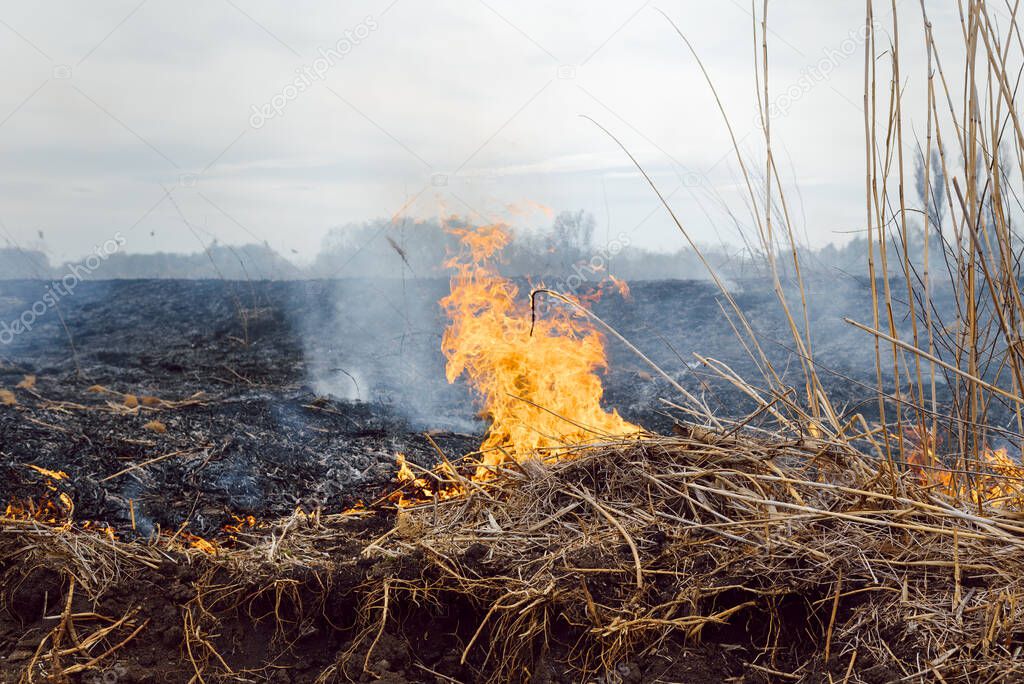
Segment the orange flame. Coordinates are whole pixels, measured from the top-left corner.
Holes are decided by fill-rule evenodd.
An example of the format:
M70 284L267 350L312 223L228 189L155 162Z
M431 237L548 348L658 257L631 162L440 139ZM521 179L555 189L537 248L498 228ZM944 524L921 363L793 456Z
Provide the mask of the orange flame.
M74 507L72 500L66 493L60 492L55 499L47 493L35 500L13 498L6 506L2 517L8 520L17 520L21 521L30 520L56 526L70 526Z
M242 534L243 530L255 528L257 525L257 521L255 517L251 515L241 516L230 514L235 523L224 524L222 528L224 532L230 535Z
M631 292L627 283L613 275L608 275L609 279L619 294L624 299L629 299L631 296Z
M401 508L412 506L431 500L444 501L457 497L465 492L465 487L457 482L458 477L448 463L443 463L433 469L430 473L430 478L417 476L411 468L407 459L404 454L398 453L396 461L399 468L396 478L401 487L388 495L387 499Z
M917 430L909 430L908 439L914 447L908 452L907 461L920 482L954 498L969 501L974 505L989 504L1003 508L1024 509L1024 468L1009 456L1007 449L986 447L981 452L979 462L971 464L970 472L959 472L944 465L936 456L935 436L927 434L921 436Z
M215 541L208 540L198 535L182 530L177 536L190 548L198 550L208 555L214 556L218 555L220 547Z
M43 484L46 490L37 500L13 498L5 507L3 518L10 520L32 520L48 524L66 527L70 526L74 510L74 502L67 493L58 491L57 482L68 479L68 475L62 471L52 470L31 464L25 466L43 476Z
M58 481L63 480L67 480L68 476L66 472L47 469L33 464L26 464L26 467L33 470L47 478Z
M447 359L446 375L450 384L464 373L483 404L482 415L492 421L481 448L485 467L536 456L540 452L555 458L565 455L567 448L604 438L640 432L640 428L601 406L603 388L598 372L607 366L602 336L587 321L560 307L537 319L531 335L531 310L512 282L500 276L490 261L512 240L507 227L499 224L481 227L449 229L460 238L461 251L445 264L455 270L451 280L451 294L440 301L451 321L443 337L442 349Z

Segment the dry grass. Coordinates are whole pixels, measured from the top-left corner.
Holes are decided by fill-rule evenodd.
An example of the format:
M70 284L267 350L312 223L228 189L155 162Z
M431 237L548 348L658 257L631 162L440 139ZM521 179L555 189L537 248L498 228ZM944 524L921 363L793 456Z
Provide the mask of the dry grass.
M762 440L694 428L685 436L595 446L549 468L525 466L506 473L507 482L490 500L480 497L405 510L394 530L363 552L377 558L420 555L426 565L421 582L386 578L377 596L378 620L386 597L395 604L403 593L452 592L474 602L484 614L475 638L464 645L462 657L495 669L495 681L527 677L559 621L570 624L580 637L569 657L580 673L611 673L619 662L659 651L669 639L696 642L710 630L750 629L752 665L780 672L792 681L884 681L939 676L946 681L1001 681L1024 670L1016 656L1024 642L1016 628L1024 613L1024 526L1013 517L975 517L881 461L867 459L844 444L810 439Z
M977 516L881 460L867 458L843 442L807 438L769 439L692 427L679 436L594 445L555 465L524 463L504 471L502 478L462 498L401 510L392 529L371 539L350 532L351 516L293 516L236 548L212 556L194 551L110 542L98 536L44 527L5 528L0 538L4 552L66 572L80 590L100 598L119 572L145 575L166 559L198 567L193 596L183 607L183 660L201 677L234 673L212 635L221 623L260 596L274 596L273 606L302 604L297 578L315 572L326 578L365 559L357 593L363 612L342 628L362 627L362 633L323 677L325 681L373 668L375 647L382 634L401 630L400 613L439 604L468 605L469 636L455 646L459 658L491 681L528 680L542 661L565 660L579 678L616 672L616 665L660 652L678 655L680 645L707 641L744 644L732 664L769 681L1003 681L1023 676L1021 624L1024 614L1024 523L1014 514ZM34 668L63 652L62 669L89 663L58 643L56 631L42 642ZM104 648L114 646L144 623L127 615ZM295 625L275 614L283 640ZM571 645L556 652L553 637L571 635Z

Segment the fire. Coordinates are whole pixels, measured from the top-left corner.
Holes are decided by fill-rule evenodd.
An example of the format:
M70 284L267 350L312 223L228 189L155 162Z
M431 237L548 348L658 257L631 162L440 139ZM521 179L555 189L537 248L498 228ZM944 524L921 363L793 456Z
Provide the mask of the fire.
M243 530L255 528L257 524L256 518L252 515L240 516L233 514L231 516L235 523L224 524L223 531L230 535L242 534Z
M68 475L62 471L52 470L31 464L25 466L43 476L46 491L36 499L25 499L13 498L6 506L2 517L8 520L32 520L43 523L61 526L69 526L73 517L74 505L73 501L67 493L58 491L57 482L68 479Z
M105 535L108 540L112 542L117 541L117 536L113 527L108 524L87 520L81 524L81 528L83 531L96 533Z
M167 543L169 544L176 538L180 538L188 547L212 556L218 555L219 551L219 545L215 542L189 532L181 530Z
M603 385L597 372L607 367L603 337L586 320L563 308L555 308L533 322L529 305L514 283L500 276L491 262L512 239L504 225L450 229L460 240L460 252L445 264L455 272L451 278L451 294L440 301L451 321L443 337L442 348L447 359L446 376L450 384L465 373L483 406L482 415L490 420L490 427L481 447L484 466L495 466L507 461L534 458L540 453L551 459L567 454L567 448L614 436L638 433L641 429L602 407Z
M402 508L432 500L443 501L455 498L465 492L465 487L458 482L458 475L448 463L443 463L429 472L429 476L416 476L404 454L398 453L396 460L399 469L395 479L402 485L386 498Z
M612 284L621 297L628 300L631 296L631 292L627 283L613 275L609 275L609 279Z
M358 499L355 504L343 510L341 515L350 516L366 515L370 510L362 499Z
M30 520L58 526L66 526L70 524L74 507L71 498L65 493L61 492L55 497L46 494L36 499L23 499L14 498L6 506L3 517L8 520Z
M60 481L61 480L67 480L68 476L66 472L47 469L33 464L27 464L27 467L52 480ZM53 485L47 485L52 489L53 489Z
M936 437L926 434L922 437L912 430L908 438L913 446L907 458L908 465L922 483L954 498L969 501L976 506L985 503L1004 508L1024 509L1024 468L1011 457L1005 448L995 449L985 446L980 455L980 462L972 464L970 472L958 471L945 466L936 456Z

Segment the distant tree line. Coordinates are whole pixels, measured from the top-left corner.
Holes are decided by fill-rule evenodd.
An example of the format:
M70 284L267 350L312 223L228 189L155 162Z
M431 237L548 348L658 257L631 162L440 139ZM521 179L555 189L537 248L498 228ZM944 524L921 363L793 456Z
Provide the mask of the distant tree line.
M255 280L358 278L443 278L449 275L444 263L458 248L458 239L436 220L403 219L396 221L381 219L331 229L312 263L297 265L264 244L233 246L215 243L200 253L112 254L91 279L145 279L149 278ZM543 278L550 286L600 280L609 274L625 280L694 279L709 278L707 267L695 251L683 246L673 252L656 252L637 246L629 233L599 234L594 217L585 211L563 211L554 217L549 227L516 231L514 242L502 252L499 267L504 275ZM859 236L842 245L829 244L821 248L799 247L801 269L804 276L867 275L868 237ZM943 267L944 184L937 158L932 162L927 190L920 158L915 182L921 205L930 202L928 240L933 271ZM746 247L709 246L700 250L704 260L723 278L737 280L758 279L767 275L766 260ZM0 246L0 279L58 279L72 264L54 265L42 251ZM907 248L911 265L918 269L924 252L925 232L917 211L909 221ZM897 275L903 267L902 240L893 239L888 261L890 275ZM789 250L780 250L776 263L784 278L795 275Z

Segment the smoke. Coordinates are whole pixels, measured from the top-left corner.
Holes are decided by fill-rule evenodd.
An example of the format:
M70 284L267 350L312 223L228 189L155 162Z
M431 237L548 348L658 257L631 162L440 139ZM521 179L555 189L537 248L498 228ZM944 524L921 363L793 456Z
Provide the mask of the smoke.
M336 228L327 236L315 261L298 267L263 245L236 247L214 244L199 255L145 255L120 252L110 255L96 273L83 274L82 279L157 278L208 278L227 281L247 324L259 325L260 304L251 283L262 280L291 280L287 290L297 293L283 312L298 335L306 383L315 393L340 399L387 405L417 428L478 432L482 427L474 400L464 382L448 385L440 340L449 321L437 303L450 291L445 261L457 248L457 241L438 221L381 220ZM598 226L586 212L564 212L530 227L523 217L498 266L502 275L520 279L524 298L530 284L544 284L562 292L584 294L611 275L630 282L707 278L706 268L691 250L657 254L634 246L629 232ZM849 346L846 335L819 333L820 320L839 320L854 303L863 301L862 284L842 273L861 273L866 248L856 239L845 247L829 247L800 254L805 277L812 279L817 272L827 286L821 302L812 296L812 329L820 347ZM60 277L65 269L51 266L45 254L0 249L0 263L11 267L0 276L33 278L7 291L22 294L13 308L18 315L46 292L38 282ZM730 290L759 301L765 271L757 258L739 251L732 253L720 248L703 250L711 266L730 283ZM33 322L33 334L13 341L10 350L21 349L32 339L60 340L66 335L58 308ZM839 294L836 276L850 281L850 293ZM785 340L789 331L773 331L773 339ZM75 301L80 303L85 293L75 293ZM721 314L716 305L709 316ZM784 268L790 259L778 260Z
M308 283L297 322L301 330L310 384L317 393L342 399L384 403L396 410L416 427L474 432L482 429L472 395L462 380L450 386L445 379L445 361L440 345L448 320L438 303L450 290L445 262L457 249L457 238L447 230L464 224L405 220L397 222L381 221L334 230L310 269L320 280ZM628 238L617 237L614 246L593 245L594 220L584 212L562 213L549 229L521 230L504 254L500 269L508 276L527 274L553 282L570 282L575 289L586 289L606 278L608 254L619 255Z
M304 282L302 303L293 314L301 335L309 385L319 394L346 400L381 403L391 407L417 428L480 432L483 426L476 414L478 407L463 379L450 386L445 379L445 361L440 345L448 321L438 302L449 293L449 273L443 264L458 250L457 239L436 221L397 221L378 221L335 229L324 242L319 256L308 270L317 280ZM565 292L584 295L614 275L630 280L683 278L706 272L701 264L664 254L665 264L632 246L629 234L620 232L597 239L594 219L584 212L561 212L549 226L515 230L513 242L503 250L498 268L503 276L521 279L524 294L531 284L543 283ZM726 264L724 255L715 262Z
M417 429L443 429L464 432L477 432L482 425L475 419L472 400L464 386L449 386L445 380L441 340L446 323L437 302L447 291L447 281L438 279L384 278L352 278L327 281L311 281L304 289L302 310L295 313L302 338L309 383L317 394L341 399L382 404L403 416Z
M448 277L443 263L457 244L438 221L380 219L331 229L315 259L308 263L295 263L265 244L229 245L213 242L199 253L132 253L132 242L105 260L101 270L85 279L212 279L246 281L356 278L405 280ZM707 267L693 250L685 246L672 251L653 251L635 245L633 232L620 226L608 226L598 230L593 217L585 212L562 212L544 225L522 227L516 222L515 240L503 256L501 271L504 276L542 278L550 285L564 284L568 288L610 275L629 281L680 279L709 280ZM840 246L830 244L818 249L800 248L804 271L863 273L867 243L860 236ZM56 266L44 251L22 249L16 246L0 247L0 279L37 279L60 278L74 262ZM764 255L751 253L748 248L722 245L701 247L704 258L721 278L737 281L764 276ZM784 269L789 262L788 256L778 259ZM898 259L889 268L898 276ZM932 211L933 219L942 220L938 211Z

